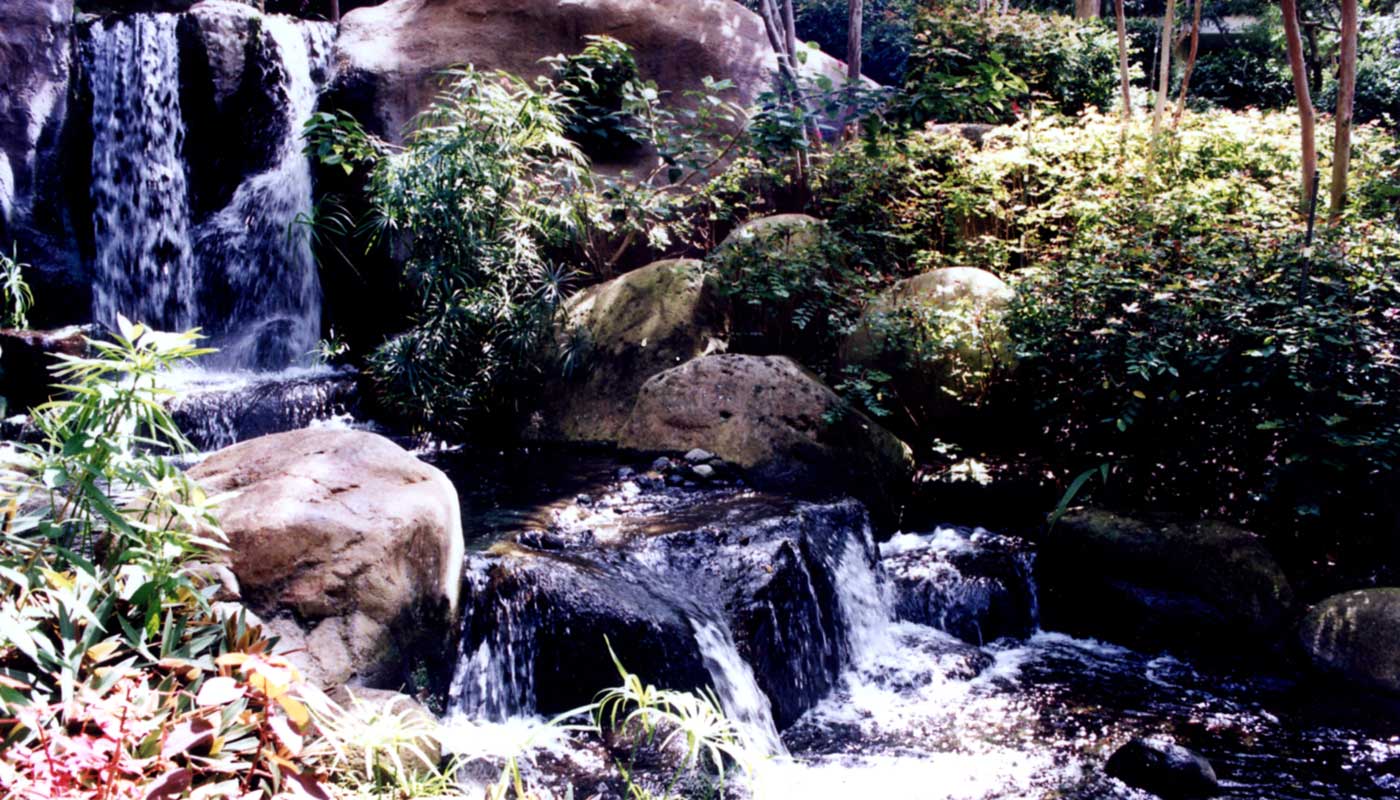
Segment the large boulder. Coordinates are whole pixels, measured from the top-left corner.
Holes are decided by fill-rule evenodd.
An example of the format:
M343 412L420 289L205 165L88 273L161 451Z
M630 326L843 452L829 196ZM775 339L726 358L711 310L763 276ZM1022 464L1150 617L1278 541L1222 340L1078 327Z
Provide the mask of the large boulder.
M1288 579L1259 536L1216 521L1181 521L1164 517L1132 518L1092 508L1067 514L1047 534L1036 563L1041 592L1041 609L1046 627L1154 647L1176 647L1206 651L1229 649L1241 651L1274 641L1287 621L1293 597Z
M722 301L705 278L703 264L694 260L659 261L573 295L561 311L562 346L579 361L575 376L546 391L545 409L539 424L531 433L538 438L588 442L611 442L625 423L641 386L649 377L700 356L724 350L727 324Z
M1368 689L1400 694L1400 588L1376 588L1349 592L1329 597L1312 608L1302 622L1300 636L1304 648L1317 667Z
M633 450L686 452L699 447L745 470L758 484L774 488L848 492L867 502L874 514L887 520L897 506L912 475L913 460L909 446L850 407L819 380L787 357L724 354L702 357L656 375L644 384L619 438L619 445Z
M735 100L746 105L769 87L777 62L759 17L733 0L389 0L381 5L358 9L343 16L337 48L339 68L334 102L355 113L376 131L391 137L403 134L412 119L439 93L439 73L450 67L469 63L480 69L499 69L529 78L546 74L549 68L541 58L581 51L588 35L609 35L633 47L642 76L681 101L684 91L702 89L704 77L732 80ZM803 67L811 74L840 75L839 63L814 51Z
M217 511L230 547L229 561L241 587L244 603L266 620L312 679L329 687L354 679L369 683L394 682L417 633L430 634L441 647L441 624L432 623L456 613L464 548L456 491L446 476L381 436L357 431L308 429L253 439L218 451L189 473L211 492L236 492Z
M822 221L809 215L798 213L786 213L754 218L742 223L722 241L718 248L720 252L747 243L759 244L766 248L784 248L810 246L819 239Z
M891 375L902 404L914 418L911 422L922 426L957 414L981 400L997 377L1014 369L1010 338L1004 320L1014 294L1008 285L994 274L974 267L939 268L898 282L875 298L841 348L842 362L879 369Z
M85 275L68 210L67 197L77 190L72 181L87 170L82 157L67 152L69 84L73 69L72 24L74 9L73 0L5 0L0 6L0 245L8 256L14 241L20 260L32 265L25 277L35 291L37 302L32 321L39 325L58 326L86 320L91 286Z

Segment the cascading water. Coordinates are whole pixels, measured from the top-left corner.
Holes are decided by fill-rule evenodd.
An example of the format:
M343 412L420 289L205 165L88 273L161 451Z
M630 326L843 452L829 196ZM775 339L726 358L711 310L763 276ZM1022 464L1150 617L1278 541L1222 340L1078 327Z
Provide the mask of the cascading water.
M187 180L182 156L186 131L180 108L176 17L169 15L135 15L94 25L87 53L93 93L93 132L92 187L95 245L94 319L111 326L119 314L168 330L183 330L196 324L195 285Z
M312 199L310 164L302 152L301 128L314 109L318 88L313 75L325 70L332 27L265 15L249 34L268 37L280 66L274 91L288 122L269 169L244 178L227 205L198 223L193 220L184 151L186 134L180 99L178 15L134 14L94 24L83 51L93 95L93 151L92 194L95 224L94 319L111 326L118 314L168 330L201 326L221 353L207 362L225 369L276 370L308 360L320 332L321 294L309 237L300 220L310 214Z
M724 711L747 740L750 747L767 756L786 755L787 751L779 735L773 716L772 703L759 686L752 668L740 655L728 625L721 619L692 619L696 640L712 679L712 685Z

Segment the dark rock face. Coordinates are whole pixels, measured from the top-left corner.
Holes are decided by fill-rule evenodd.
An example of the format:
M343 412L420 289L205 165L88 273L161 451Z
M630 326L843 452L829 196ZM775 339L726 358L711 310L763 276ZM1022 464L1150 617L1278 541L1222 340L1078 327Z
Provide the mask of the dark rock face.
M1115 751L1107 763L1106 770L1108 774L1135 788L1143 789L1167 800L1182 800L1211 797L1220 793L1219 782L1209 761L1193 751L1162 738L1135 738Z
M31 265L25 276L35 292L37 302L31 320L38 326L60 326L85 320L90 290L72 223L79 213L70 212L68 198L75 193L74 184L84 185L78 175L86 172L79 137L69 126L73 0L8 0L0 5L0 127L0 239L9 255L9 243L14 240L20 261Z
M1036 562L1045 627L1145 646L1245 654L1263 644L1275 643L1285 626L1293 598L1288 580L1258 535L1214 521L1184 521L1163 517L1130 518L1103 511L1087 510L1066 515L1047 535Z
M50 399L52 385L55 381L50 369L57 363L56 355L84 356L87 352L86 336L93 332L89 329L78 325L52 331L14 330L0 330L0 394L8 403L7 414L21 413Z
M469 561L463 593L465 612L452 704L461 709L497 717L525 710L552 713L578 707L621 681L604 642L606 638L625 667L651 684L686 691L714 684L724 699L726 679L715 645L729 640L772 705L772 719L781 730L827 693L849 656L848 619L838 596L837 574L847 568L870 574L876 569L864 510L854 501L812 504L735 491L642 490L625 480L614 493L557 512L557 523L547 531L522 534Z
M1301 624L1299 636L1303 647L1318 669L1365 688L1400 695L1400 588L1377 588L1344 593L1330 597L1313 607Z
M884 566L895 588L895 611L900 619L937 628L972 644L981 645L1002 637L1026 637L1036 629L1038 610L1030 552L1025 542L983 531L963 532L945 529L931 536L899 535L881 546Z

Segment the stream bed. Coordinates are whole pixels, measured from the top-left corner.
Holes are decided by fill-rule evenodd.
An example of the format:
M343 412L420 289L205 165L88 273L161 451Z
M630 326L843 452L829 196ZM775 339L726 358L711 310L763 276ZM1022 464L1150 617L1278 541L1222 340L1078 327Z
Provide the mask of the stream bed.
M754 776L730 777L727 795L781 798L1151 798L1103 774L1112 751L1134 736L1165 734L1209 757L1230 800L1333 800L1400 796L1400 726L1393 711L1342 697L1280 669L1278 675L1196 666L1184 660L1038 629L1031 549L1007 550L1009 539L979 529L942 528L922 534L901 534L879 546L883 557L862 560L858 532L831 540L830 555L806 562L826 566L838 609L831 626L807 626L808 638L839 637L823 662L803 646L774 660L782 645L754 646L743 601L707 602L714 593L695 572L688 555L698 530L722 544L731 528L748 549L762 551L772 530L804 530L801 548L816 548L823 525L841 524L824 506L788 506L730 481L698 487L595 452L564 454L542 451L533 455L462 453L434 457L460 485L472 572L536 548L607 585L621 583L689 619L713 687L755 751L765 753ZM455 703L448 715L449 749L478 766L467 774L488 783L503 760L519 753L526 777L561 797L571 787L575 797L622 797L605 748L590 735L545 725L550 713L530 706L555 695L568 670L543 666L552 643L536 640L572 628L538 627L549 615L515 606L506 639L478 635L458 666L458 682L511 682L513 702ZM785 688L770 699L762 687L781 683L782 659L794 665L833 664L826 686L795 713L784 713L795 702ZM636 665L647 681L666 686L667 673L684 683L684 656L674 666ZM804 607L786 599L768 608L775 621ZM490 598L494 608L515 602L511 594ZM773 521L787 514L806 520L797 526ZM640 545L627 544L632 530L646 532ZM570 583L568 591L588 593L591 585ZM471 592L500 582L479 579ZM531 591L553 591L553 578ZM601 625L590 616L581 627Z

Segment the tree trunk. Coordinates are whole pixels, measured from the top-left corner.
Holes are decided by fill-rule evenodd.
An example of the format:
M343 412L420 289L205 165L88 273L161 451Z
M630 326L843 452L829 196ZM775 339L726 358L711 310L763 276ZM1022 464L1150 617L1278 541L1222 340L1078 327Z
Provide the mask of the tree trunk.
M1099 17L1100 0L1075 0L1075 19L1092 19Z
M339 0L330 0L330 21L334 23L338 23L341 17Z
M1117 32L1122 114L1125 122L1133 116L1131 100L1129 74L1129 62L1125 16L1125 0L1115 0L1115 11Z
M1286 39L1287 53L1299 109L1301 128L1302 179L1300 209L1306 215L1312 192L1314 176L1317 169L1314 110L1311 99L1298 19L1297 0L1281 0Z
M1357 0L1341 0L1341 33L1337 104L1335 115L1335 132L1329 220L1336 222L1345 206L1350 156L1357 62L1358 32L1359 26Z
M1176 5L1175 0L1167 0L1162 26L1160 45L1160 57L1157 96L1154 109L1152 130L1154 136L1159 133L1167 99L1169 84L1172 46L1173 42L1172 32L1175 20Z
M1184 70L1173 120L1173 128L1178 125L1184 113L1190 80L1196 63L1199 47L1199 38L1203 0L1194 0L1192 25L1190 35L1190 48Z
M849 81L859 81L862 71L863 41L863 0L849 0L847 58L847 76Z

